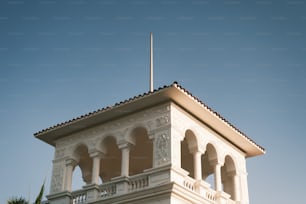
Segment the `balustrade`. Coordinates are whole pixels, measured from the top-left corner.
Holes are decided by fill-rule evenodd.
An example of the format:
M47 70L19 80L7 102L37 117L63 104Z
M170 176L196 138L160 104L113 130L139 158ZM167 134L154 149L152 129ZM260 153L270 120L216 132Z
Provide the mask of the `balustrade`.
M72 192L72 204L78 204L85 203L86 201L87 196L86 195L86 191L82 190L80 190Z
M215 202L216 201L216 197L215 196L216 192L214 190L210 189L206 189L205 198L210 201Z
M196 191L195 184L196 181L190 177L185 177L184 181L183 182L183 186L187 188L192 191Z
M139 176L132 177L129 182L129 191L133 191L145 188L145 187L149 186L149 180L147 175L143 175L139 177Z
M105 183L99 186L100 192L100 199L105 199L114 196L118 195L116 185L122 182L127 182L128 191L126 192L131 192L141 190L146 188L150 186L149 179L149 174L141 174L126 178L129 180L116 180ZM205 200L212 204L216 203L216 191L210 188L209 184L204 181L201 182L200 187L196 180L188 176L184 176L183 182L180 184L187 189L195 193L199 193ZM72 204L81 204L86 203L87 198L86 193L86 189L81 189L83 190L78 190L71 193L72 197ZM225 202L228 204L235 204L236 202L230 199ZM203 189L204 190L200 190L200 188Z
M103 198L109 197L116 194L116 184L112 183L108 184L100 185L100 197Z

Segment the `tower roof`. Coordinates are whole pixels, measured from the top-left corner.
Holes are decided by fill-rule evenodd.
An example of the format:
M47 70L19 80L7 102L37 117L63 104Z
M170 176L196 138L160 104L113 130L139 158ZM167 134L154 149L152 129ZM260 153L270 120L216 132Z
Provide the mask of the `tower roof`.
M257 144L252 139L242 132L223 117L200 100L194 96L188 91L182 87L176 82L168 86L161 87L153 92L148 92L115 104L111 106L103 108L55 125L35 133L34 136L44 141L49 144L54 146L56 140L67 135L81 130L90 127L112 120L119 118L131 113L151 107L157 104L168 102L173 102L210 127L221 135L225 139L243 151L247 157L251 157L265 153L264 148Z

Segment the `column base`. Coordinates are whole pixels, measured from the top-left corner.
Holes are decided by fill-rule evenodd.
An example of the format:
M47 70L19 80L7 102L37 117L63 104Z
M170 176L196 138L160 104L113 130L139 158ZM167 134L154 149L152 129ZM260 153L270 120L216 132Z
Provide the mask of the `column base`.
M72 197L71 192L65 191L63 192L62 192L51 194L46 196L49 202L49 204L64 204L71 203Z
M230 197L230 195L222 191L218 191L216 194L216 200L218 204L227 204Z
M129 189L128 190L129 186L129 180L127 176L121 176L113 178L110 180L115 183L116 187L116 194L120 195L123 194L127 193Z
M87 202L96 201L100 196L100 189L98 185L96 184L90 184L83 187L83 188L86 192L86 200Z

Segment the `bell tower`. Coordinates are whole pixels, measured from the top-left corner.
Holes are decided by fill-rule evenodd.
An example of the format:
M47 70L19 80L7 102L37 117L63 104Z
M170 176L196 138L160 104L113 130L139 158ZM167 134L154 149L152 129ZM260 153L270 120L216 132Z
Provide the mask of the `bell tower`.
M50 191L47 202L51 204L79 204L83 203L108 204L120 203L173 204L249 204L247 177L246 159L266 153L264 149L185 89L175 82L175 83L116 104L59 124L35 133L35 137L53 146L55 150ZM75 191L71 189L73 174L76 167L81 168L82 178L86 184L80 189Z

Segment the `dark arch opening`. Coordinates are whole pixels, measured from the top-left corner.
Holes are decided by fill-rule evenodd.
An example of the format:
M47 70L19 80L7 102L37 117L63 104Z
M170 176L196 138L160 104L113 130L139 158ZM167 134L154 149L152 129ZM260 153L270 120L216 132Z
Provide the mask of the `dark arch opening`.
M181 168L189 172L189 176L193 178L194 178L194 162L193 155L191 151L193 148L197 148L197 142L196 138L194 134L191 130L187 130L185 133L185 136L183 141L181 141Z
M102 141L102 145L104 150L105 155L103 157L100 162L100 177L103 183L111 180L111 178L117 177L121 175L121 150L118 148L115 137L109 136Z
M131 146L130 154L129 175L135 175L141 173L146 169L149 169L153 167L153 144L151 140L149 139L148 134L146 129L142 127L138 127L133 130L131 134L132 134L131 137L135 139L135 146Z
M215 178L214 172L214 168L215 164L214 164L217 160L217 153L215 148L211 143L207 144L205 154L203 154L201 158L202 172L202 179L211 185L211 188L215 189L214 176Z
M76 149L75 148L74 155L78 162L76 166L74 168L72 184L74 186L78 186L82 185L81 183L89 184L91 183L92 175L92 160L89 155L87 146L83 145L85 144L80 144ZM80 174L82 175L77 175L78 177L81 176L83 181L82 183L79 179L76 179L74 174L76 169L77 169L78 173L76 174ZM79 167L79 171L78 169Z
M235 195L235 181L234 181L236 173L236 168L233 160L228 154L225 158L225 162L221 169L221 175L223 187L223 191L229 194L230 195L232 200L236 200L237 199Z

